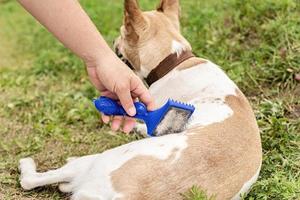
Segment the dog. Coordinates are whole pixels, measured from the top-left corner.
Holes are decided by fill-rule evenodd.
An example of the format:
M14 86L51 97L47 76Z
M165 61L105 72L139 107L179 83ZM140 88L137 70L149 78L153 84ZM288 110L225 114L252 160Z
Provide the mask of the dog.
M30 158L20 159L21 186L26 190L50 184L59 183L59 189L63 192L72 193L72 200L108 200L113 199L123 200L127 199L136 200L171 200L182 199L182 194L189 190L193 186L197 186L206 191L208 195L215 195L216 199L240 199L241 195L247 193L252 185L258 178L262 160L262 152L259 131L254 114L245 96L218 66L210 61L196 57L192 53L192 48L188 41L181 35L179 19L180 11L179 0L162 0L156 10L144 12L140 9L137 0L125 0L125 10L124 23L121 29L121 35L116 41L115 47L118 55L123 57L139 76L148 83L150 91L156 101L157 105L162 105L170 98L195 105L196 109L191 120L182 132L174 134L171 129L165 130L172 122L164 120L169 125L161 124L158 132L167 132L168 134L158 137L147 138L132 142L106 151L100 154L85 156L68 160L66 165L58 169L38 174L34 161Z

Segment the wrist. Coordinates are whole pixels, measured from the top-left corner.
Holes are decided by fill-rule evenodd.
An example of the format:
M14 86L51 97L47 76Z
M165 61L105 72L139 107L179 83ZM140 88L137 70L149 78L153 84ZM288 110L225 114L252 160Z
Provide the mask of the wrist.
M104 48L92 51L92 53L88 53L84 55L81 57L82 59L88 67L103 67L107 66L113 62L111 61L118 59L112 50L108 47L109 48Z

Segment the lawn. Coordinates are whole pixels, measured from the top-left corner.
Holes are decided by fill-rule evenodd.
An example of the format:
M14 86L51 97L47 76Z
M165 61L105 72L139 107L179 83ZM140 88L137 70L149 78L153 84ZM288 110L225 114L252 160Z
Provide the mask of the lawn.
M13 0L0 0L0 170L0 199L63 199L68 197L59 193L56 187L40 188L30 192L24 192L19 186L18 160L23 157L34 156L40 170L59 167L64 164L66 157L98 153L111 148L139 138L135 135L114 134L107 126L100 123L98 115L90 100L98 95L89 82L82 62L60 44ZM263 147L263 164L259 179L245 199L262 199L295 200L300 199L300 57L300 0L224 0L220 1L202 0L182 0L182 32L192 44L195 53L220 65L239 86L249 99L255 111L261 132ZM122 19L122 1L90 0L81 0L82 5L110 44L118 34ZM199 188L195 187L184 195L186 199L206 199ZM152 9L157 2L152 0L141 0L140 4L145 9Z

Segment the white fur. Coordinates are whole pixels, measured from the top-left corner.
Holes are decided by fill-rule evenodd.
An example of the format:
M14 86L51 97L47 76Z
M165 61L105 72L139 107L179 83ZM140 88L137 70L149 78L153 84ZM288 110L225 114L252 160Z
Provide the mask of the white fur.
M260 166L254 176L243 185L241 189L231 200L240 200L242 195L247 194L253 184L257 181L261 167L262 166Z
M185 49L186 51L186 46L183 44L175 40L172 41L172 46L171 53L176 53L178 57Z
M205 126L213 123L220 122L230 117L233 113L232 109L225 103L225 97L229 95L235 95L236 86L226 75L220 68L208 60L207 63L196 66L195 67L179 71L175 69L150 87L151 94L155 97L156 102L159 106L163 105L169 97L176 100L183 100L187 103L193 104L196 108L191 121L188 126L188 128L196 126Z
M72 200L107 200L121 198L122 194L118 193L113 187L111 180L111 176L114 171L120 168L130 160L137 156L151 156L161 160L171 159L171 164L181 157L181 153L187 146L187 136L184 132L179 134L174 134L145 139L126 144L99 154L82 157L73 159L61 168L43 173L37 173L32 159L24 159L20 161L21 177L21 184L24 189L30 189L41 186L54 183L64 183L59 187L63 191L73 193ZM196 66L192 68L179 71L175 69L150 87L150 91L153 95L158 105L164 104L168 98L172 98L176 100L182 100L196 105L196 111L188 127L199 126L203 126L222 121L229 117L234 113L231 109L225 102L225 97L229 95L235 95L236 85L214 64L208 61L207 63ZM257 178L253 178L241 189L240 193L246 192ZM174 43L174 49L179 49L178 44Z
M36 173L33 159L23 159L20 161L21 177L21 184L24 189L29 190L39 186L61 182L70 182L70 185L66 188L71 188L74 194L72 199L100 199L107 200L119 198L123 195L117 193L114 189L111 183L111 176L112 172L120 168L129 160L137 156L151 156L163 160L170 158L172 163L173 163L179 158L181 153L187 146L187 136L183 133L179 134L173 134L160 137L155 137L137 141L106 151L101 154L99 154L78 158L71 161L62 168L44 173ZM63 184L62 189L67 187ZM170 157L174 153L175 153L174 157Z

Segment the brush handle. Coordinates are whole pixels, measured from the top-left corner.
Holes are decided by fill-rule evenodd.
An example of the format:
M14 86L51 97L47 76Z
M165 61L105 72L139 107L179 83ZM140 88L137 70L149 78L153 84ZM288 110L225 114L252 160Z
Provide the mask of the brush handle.
M129 116L121 105L116 100L103 96L102 96L97 99L94 100L95 107L96 107L98 111L106 115L111 116L111 115L116 116ZM134 105L136 109L136 115L132 117L134 117L140 119L144 119L148 112L146 107L143 103L139 102L135 102Z

